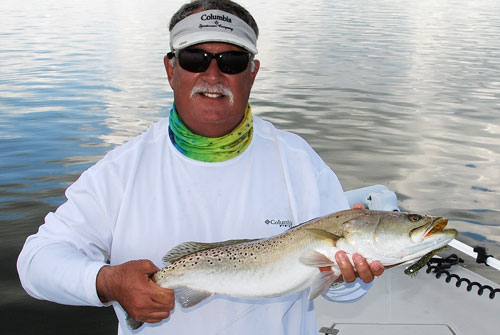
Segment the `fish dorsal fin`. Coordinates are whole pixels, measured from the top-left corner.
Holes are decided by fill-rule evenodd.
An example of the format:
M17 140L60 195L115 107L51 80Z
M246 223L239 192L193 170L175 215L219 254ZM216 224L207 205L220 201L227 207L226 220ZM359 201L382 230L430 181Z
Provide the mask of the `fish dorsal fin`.
M194 242L185 242L180 244L169 251L162 259L166 263L172 263L187 255L197 252L211 249L215 248L220 247L230 246L235 244L249 242L257 240L255 239L237 239L235 240L231 240L219 242L212 243Z
M317 228L306 228L306 230L314 234L323 239L327 239L332 241L333 242L333 246L336 246L337 241L342 238L342 237L335 234L329 232L325 230Z

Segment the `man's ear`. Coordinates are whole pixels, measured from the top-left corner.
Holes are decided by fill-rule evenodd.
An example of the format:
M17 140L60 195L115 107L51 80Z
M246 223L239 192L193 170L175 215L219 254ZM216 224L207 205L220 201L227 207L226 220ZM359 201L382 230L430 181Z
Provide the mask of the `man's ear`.
M164 57L164 64L170 86L172 86L172 81L174 69L174 67L171 62L171 60L167 55L165 56Z
M260 61L258 60L253 60L253 64L251 64L251 69L252 83L252 87L255 80L255 79L260 67Z

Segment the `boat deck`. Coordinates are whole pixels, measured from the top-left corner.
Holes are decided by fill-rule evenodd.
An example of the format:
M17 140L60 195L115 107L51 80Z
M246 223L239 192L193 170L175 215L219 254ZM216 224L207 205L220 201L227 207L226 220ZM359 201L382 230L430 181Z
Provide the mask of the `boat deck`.
M341 335L364 334L376 335L415 334L435 335L466 334L496 335L500 334L500 292L496 292L494 300L489 298L490 290L486 289L482 295L478 295L478 287L474 286L471 291L467 291L467 283L462 283L460 287L456 287L457 280L453 278L447 284L444 273L438 280L433 273L426 273L427 265L420 271L414 279L403 273L405 267L399 267L386 271L381 277L377 278L372 288L363 299L356 302L343 304L330 302L321 297L315 300L317 315L319 334ZM461 266L456 265L447 271L462 277L496 289L499 285Z

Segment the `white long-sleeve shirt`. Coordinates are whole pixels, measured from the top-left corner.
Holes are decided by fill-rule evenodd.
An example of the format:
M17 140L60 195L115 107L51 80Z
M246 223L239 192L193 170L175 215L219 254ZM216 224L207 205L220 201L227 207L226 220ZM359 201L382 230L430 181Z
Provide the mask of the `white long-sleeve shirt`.
M230 160L216 163L206 163L187 158L175 149L168 136L168 119L163 120L155 124L143 134L108 153L102 160L86 171L66 192L67 200L55 213L48 214L38 233L28 238L18 260L18 270L23 287L33 297L71 305L103 306L97 295L95 283L98 271L108 261L113 265L136 259L150 259L160 268L164 266L161 260L168 250L185 241L215 242L224 240L267 237L283 232L291 226L330 213L349 208L338 178L304 140L293 134L278 130L262 119L254 117L254 136L250 145L242 154ZM192 308L184 309L178 304L169 318L161 323L143 327L141 334L195 333L212 334L312 334L317 330L313 304L307 300L307 291L286 297L261 300L240 300L217 295ZM337 301L357 300L369 288L358 281L327 293L330 298ZM125 313L115 301L114 307L119 320L119 334L132 334L125 322Z

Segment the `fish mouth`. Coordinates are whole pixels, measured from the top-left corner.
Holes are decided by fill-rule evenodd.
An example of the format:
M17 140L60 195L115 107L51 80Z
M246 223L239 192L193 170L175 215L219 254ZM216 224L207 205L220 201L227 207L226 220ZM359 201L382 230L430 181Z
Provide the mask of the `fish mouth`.
M448 219L441 217L436 217L430 224L426 225L416 228L411 231L411 238L415 243L419 243L425 240L430 239L434 239L434 238L438 239L446 235L446 236L451 235L456 236L456 230L452 229L444 229L448 223Z
M426 224L414 229L410 232L410 238L414 245L409 246L407 250L410 257L402 257L406 260L413 260L431 251L442 247L446 245L458 235L458 231L454 229L444 229L447 225L448 219L442 217L433 218L432 222Z
M448 222L448 219L440 217L439 217L437 218L436 218L430 226L429 226L424 235L424 238L427 238L433 234L443 231L446 226Z

